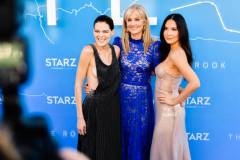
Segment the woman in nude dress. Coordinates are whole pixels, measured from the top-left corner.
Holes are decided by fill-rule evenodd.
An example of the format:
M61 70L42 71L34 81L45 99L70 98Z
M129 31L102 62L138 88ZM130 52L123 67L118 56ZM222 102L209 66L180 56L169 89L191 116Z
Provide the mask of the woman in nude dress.
M155 72L157 77L156 81L155 94L156 115L155 126L151 149L150 160L190 160L191 158L189 149L187 136L185 126L185 110L184 105L181 105L183 101L196 90L200 86L200 82L197 76L191 67L192 59L192 54L190 45L189 40L187 27L186 23L183 17L179 14L172 14L167 16L163 23L161 30L160 36L161 42L160 50L161 56L160 64L155 68ZM178 89L180 85L183 78L188 82L185 88L184 88L179 95Z

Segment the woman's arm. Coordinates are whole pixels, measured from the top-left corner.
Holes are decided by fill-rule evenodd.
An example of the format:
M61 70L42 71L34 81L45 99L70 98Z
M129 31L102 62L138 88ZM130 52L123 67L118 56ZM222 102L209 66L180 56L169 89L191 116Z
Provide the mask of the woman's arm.
M120 53L120 48L118 46L114 45L113 44L116 55L117 59L119 59Z
M154 77L155 75L155 68L159 63L160 65L160 49L159 51L160 45L160 41L156 41L152 42L153 44L153 46L151 47L153 47L151 51L153 52L152 55L152 73L151 73Z
M186 100L188 96L190 96L196 89L200 87L200 81L198 77L189 64L187 60L187 58L185 53L182 49L177 52L170 55L170 57L175 65L179 71L187 81L188 82L186 87L183 89L179 95L179 96L174 99L174 103L175 105L180 103Z
M90 62L92 56L91 56L93 52L92 48L90 46L86 46L82 51L81 53L79 62L76 75L75 86L75 93L77 109L77 124L78 132L80 135L84 135L86 132L86 125L82 111L82 88L85 77L86 79L88 69Z
M188 82L186 87L183 89L182 90L178 96L174 98L167 93L165 92L161 92L161 96L159 97L159 101L162 103L166 103L166 104L175 106L176 104L180 104L187 99L187 97L191 95L196 89L200 87L200 81L198 77L191 67L188 63L186 55L184 51L182 50L178 50L178 51L174 53L169 55L170 56L170 60L172 61L174 66L176 66L176 67L179 72L187 81Z

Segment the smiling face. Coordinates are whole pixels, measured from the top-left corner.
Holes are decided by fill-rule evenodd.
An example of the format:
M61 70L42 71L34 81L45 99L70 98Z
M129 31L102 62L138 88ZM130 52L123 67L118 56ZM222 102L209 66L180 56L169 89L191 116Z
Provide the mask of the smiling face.
M176 22L174 20L170 19L166 22L163 34L164 36L165 41L170 45L174 45L179 43L179 32L177 28Z
M94 31L93 31L96 43L96 45L100 46L101 47L108 45L109 42L111 37L114 33L114 31L110 29L110 26L105 22L97 22L94 27Z
M144 25L145 24L145 20L140 16L139 12L135 10L136 11L134 11L126 18L126 22L127 30L131 35L132 38L136 39L140 39L142 37Z

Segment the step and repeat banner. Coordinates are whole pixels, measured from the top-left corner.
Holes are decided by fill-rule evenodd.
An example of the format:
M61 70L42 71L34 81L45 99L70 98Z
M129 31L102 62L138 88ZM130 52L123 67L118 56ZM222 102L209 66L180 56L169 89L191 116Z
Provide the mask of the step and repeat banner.
M95 0L27 0L24 15L24 25L21 32L27 36L29 43L31 73L29 82L22 86L20 94L25 113L30 114L44 114L47 118L49 123L50 133L58 142L61 147L76 147L77 140L76 119L76 104L74 94L74 85L77 66L81 51L84 46L94 41L93 34L93 22L96 17L101 14L111 15L116 24L115 33L116 37L121 34L123 13L125 8L134 3L142 4L148 12L151 22L151 30L152 36L158 38L163 19L170 13L181 13L185 18L187 22L190 34L191 43L195 61L192 66L199 76L201 81L201 88L186 100L186 120L188 136L192 158L194 160L235 160L240 158L240 115L240 77L239 73L240 63L240 13L239 9L240 3L238 0L219 1L175 0L103 0L99 1ZM151 84L154 88L154 77Z

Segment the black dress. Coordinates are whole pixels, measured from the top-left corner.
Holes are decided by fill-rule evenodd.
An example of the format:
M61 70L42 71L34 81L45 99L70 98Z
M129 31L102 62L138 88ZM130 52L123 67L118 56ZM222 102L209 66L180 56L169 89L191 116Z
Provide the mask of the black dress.
M84 153L93 160L121 160L121 141L120 118L120 104L119 100L118 89L120 81L120 72L119 67L114 48L110 45L112 52L112 63L109 65L104 64L101 60L94 45L91 45L94 51L94 55L96 64L98 82L98 86L95 91L88 94L85 98L83 104L83 113L86 124L87 134L83 136L78 134L78 150Z

